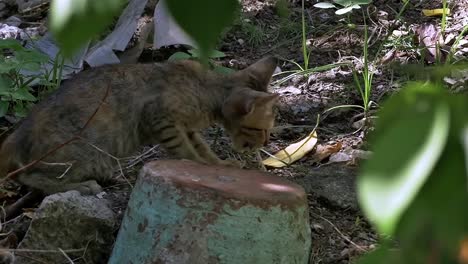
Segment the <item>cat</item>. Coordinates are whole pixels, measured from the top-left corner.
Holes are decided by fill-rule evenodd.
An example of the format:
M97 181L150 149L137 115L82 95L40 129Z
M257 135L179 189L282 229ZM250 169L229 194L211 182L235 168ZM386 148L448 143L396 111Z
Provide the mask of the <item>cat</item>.
M116 163L114 157L124 157L138 150L141 146L149 144L161 144L174 158L189 159L206 164L238 165L238 161L220 160L202 138L199 131L219 122L230 136L233 146L237 151L254 150L268 143L270 130L274 124L274 106L280 95L267 92L273 73L277 66L277 59L271 56L262 59L242 70L226 76L206 69L200 63L190 60L149 64L123 64L103 66L84 71L67 80L47 98L36 105L13 133L4 141L0 150L0 176L4 177L8 172L19 168L39 158L49 151L79 134L79 139L63 146L34 166L18 174L16 181L47 194L76 190L83 194L96 194L102 191L100 184L111 179Z

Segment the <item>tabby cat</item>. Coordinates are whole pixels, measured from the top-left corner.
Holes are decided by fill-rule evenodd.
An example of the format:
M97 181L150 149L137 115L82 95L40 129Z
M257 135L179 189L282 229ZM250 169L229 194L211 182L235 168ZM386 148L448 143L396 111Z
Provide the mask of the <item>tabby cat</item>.
M195 61L184 61L155 64L109 65L82 72L64 83L59 89L34 107L29 115L4 142L0 151L0 176L5 176L8 172L19 168L39 158L50 150L62 144L74 136L80 135L80 139L64 146L31 168L18 175L17 180L21 183L49 194L71 190L77 190L84 194L95 194L101 191L100 183L104 182L112 177L116 162L109 154L115 157L125 157L146 144L161 144L174 157L194 160L206 164L232 164L236 162L220 160L203 140L199 131L216 122L222 124L232 140L234 148L239 151L257 149L268 142L269 132L274 123L273 107L280 96L266 92L277 63L275 57L266 57L243 70L229 75L223 75L207 70ZM89 120L85 130L81 130Z

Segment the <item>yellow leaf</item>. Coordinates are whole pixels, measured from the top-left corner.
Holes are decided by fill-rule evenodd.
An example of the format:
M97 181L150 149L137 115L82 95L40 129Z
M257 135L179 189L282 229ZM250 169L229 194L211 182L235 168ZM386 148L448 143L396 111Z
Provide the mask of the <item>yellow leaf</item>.
M278 168L283 167L289 165L305 156L309 152L313 149L317 142L317 134L314 129L307 137L300 141L296 143L290 145L284 149L274 154L274 157L270 157L264 160L263 163L266 166L274 167Z
M424 15L429 17L430 16L439 16L443 15L444 11L444 9L442 8L440 9L423 9L422 11ZM450 9L446 8L445 11L446 15L450 15Z

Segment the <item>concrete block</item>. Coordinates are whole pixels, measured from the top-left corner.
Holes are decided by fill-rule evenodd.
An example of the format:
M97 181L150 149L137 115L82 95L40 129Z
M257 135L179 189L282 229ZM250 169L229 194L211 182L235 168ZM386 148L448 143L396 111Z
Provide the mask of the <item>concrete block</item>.
M141 172L131 196L128 207L109 262L110 264L131 263L137 264L152 263L196 264L233 263L245 264L308 263L311 242L307 198L302 187L283 178L254 170L244 170L222 166L206 166L190 161L165 160L152 162L145 165Z

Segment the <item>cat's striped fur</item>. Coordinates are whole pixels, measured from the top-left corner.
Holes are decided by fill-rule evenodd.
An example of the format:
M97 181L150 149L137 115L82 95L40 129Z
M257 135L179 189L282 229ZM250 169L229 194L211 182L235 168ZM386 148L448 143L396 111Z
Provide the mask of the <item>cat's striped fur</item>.
M254 149L268 143L269 132L274 122L273 106L279 97L266 91L276 65L276 59L268 57L239 72L227 76L208 71L196 62L186 61L161 64L142 64L105 66L85 71L68 80L54 93L34 107L30 114L14 132L5 140L0 151L0 175L6 175L8 171L14 170L38 158L51 149L61 144L78 133L99 105L108 87L110 92L96 114L82 134L81 139L63 147L32 168L17 176L20 182L49 194L75 189L83 193L98 193L101 189L99 184L112 176L116 161L104 152L116 157L124 157L139 149L142 145L161 143L174 157L189 159L208 164L225 164L231 162L221 160L215 155L201 137L199 131L217 122L221 123L230 135L234 146L238 150ZM68 171L62 175L68 167Z

